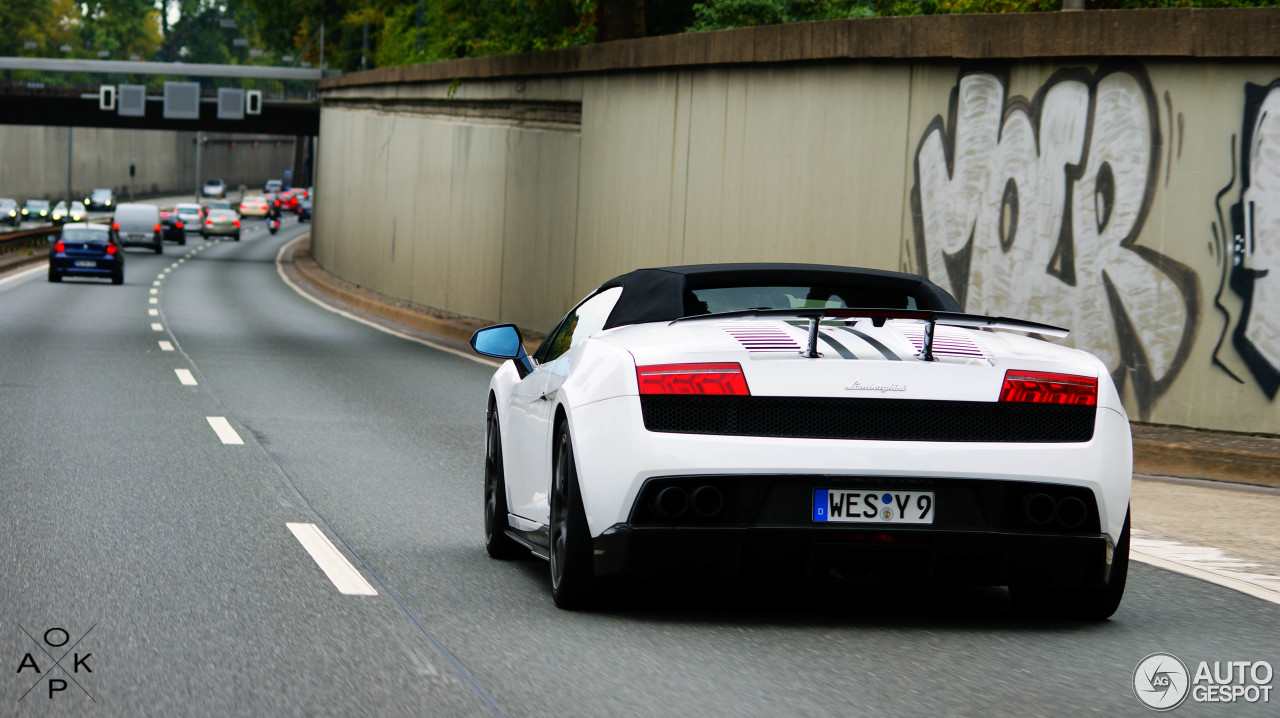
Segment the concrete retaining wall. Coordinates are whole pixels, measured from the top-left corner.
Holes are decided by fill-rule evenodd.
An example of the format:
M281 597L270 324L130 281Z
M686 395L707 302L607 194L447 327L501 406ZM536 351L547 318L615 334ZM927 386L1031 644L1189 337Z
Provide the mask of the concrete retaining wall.
M72 136L72 182L74 194L83 198L92 188L109 187L125 198L131 189L136 194L176 194L196 191L194 132L74 128ZM22 201L29 197L59 199L67 192L67 127L40 127L1 125L0 130L0 197L10 197ZM202 157L202 178L223 178L232 189L242 183L259 189L266 178L280 178L283 170L292 167L294 137L213 134L209 133ZM131 185L129 172L131 156L137 168Z
M816 38L866 35L862 21L810 24L804 62L693 62L718 53L784 54L761 29L628 42L525 59L530 67L560 66L535 75L512 71L513 59L494 59L487 78L474 60L344 76L324 85L314 251L321 266L354 283L446 311L547 329L575 300L611 276L642 266L718 261L813 261L897 269L925 274L954 293L969 311L1022 317L1070 327L1070 343L1094 352L1110 365L1135 419L1233 431L1280 433L1280 112L1280 60L1226 32L1247 17L1259 28L1280 22L1277 10L1243 11L1147 11L947 20L953 54L937 57L899 43L897 59L869 58L866 42L832 50ZM880 31L943 47L935 18L870 20ZM1097 28L1073 41L1045 18ZM611 67L628 48L639 70ZM1053 58L1034 56L1037 47L1054 47ZM439 79L449 69L470 80Z

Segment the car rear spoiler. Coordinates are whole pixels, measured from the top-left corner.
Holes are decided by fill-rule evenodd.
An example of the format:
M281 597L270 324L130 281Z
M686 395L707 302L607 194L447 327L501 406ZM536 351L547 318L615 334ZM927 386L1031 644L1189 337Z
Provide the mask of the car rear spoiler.
M1060 338L1069 335L1069 330L1050 325L1018 319L932 310L906 309L814 308L791 309L754 309L706 314L680 318L674 321L683 321L753 316L795 317L808 319L808 344L802 355L812 359L817 357L818 328L822 319L871 319L875 326L880 327L888 320L916 320L925 322L923 347L918 357L925 361L934 361L932 349L936 325L1007 330L1038 334L1044 336Z

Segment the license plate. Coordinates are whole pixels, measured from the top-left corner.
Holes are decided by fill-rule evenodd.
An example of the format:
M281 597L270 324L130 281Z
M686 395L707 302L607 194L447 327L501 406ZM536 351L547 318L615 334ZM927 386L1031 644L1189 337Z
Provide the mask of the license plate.
M879 489L815 489L813 503L813 522L920 524L932 524L934 520L934 493L926 491L898 491Z
M92 260L74 260L74 266L84 268L93 268L97 266L96 261Z

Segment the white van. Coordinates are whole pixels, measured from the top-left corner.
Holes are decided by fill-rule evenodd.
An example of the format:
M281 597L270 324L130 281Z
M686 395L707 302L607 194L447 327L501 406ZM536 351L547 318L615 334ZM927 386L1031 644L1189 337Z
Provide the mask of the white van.
M125 247L140 246L152 248L156 254L163 254L163 232L158 207L146 204L134 204L126 203L117 206L114 213L112 227L117 236L117 242Z

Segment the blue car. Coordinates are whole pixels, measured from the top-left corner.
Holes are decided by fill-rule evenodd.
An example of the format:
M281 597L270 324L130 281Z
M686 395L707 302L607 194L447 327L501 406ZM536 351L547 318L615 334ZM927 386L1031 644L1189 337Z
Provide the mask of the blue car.
M312 206L312 202L309 198L299 201L297 213L299 222L311 220Z
M83 223L65 224L50 249L48 277L49 282L60 282L64 276L110 278L113 284L119 285L124 283L124 256L109 226Z

